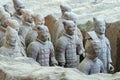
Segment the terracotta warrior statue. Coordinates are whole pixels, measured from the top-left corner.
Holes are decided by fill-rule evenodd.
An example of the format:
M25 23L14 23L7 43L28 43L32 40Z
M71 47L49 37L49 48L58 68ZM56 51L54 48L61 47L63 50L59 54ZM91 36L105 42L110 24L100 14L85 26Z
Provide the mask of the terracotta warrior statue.
M13 0L13 4L15 11L15 12L12 17L12 18L17 20L21 25L22 23L22 14L21 10L25 8L24 4L20 1L22 0Z
M75 33L76 37L80 38L82 42L83 38L82 34L80 30L77 26L76 21L77 23L77 14L76 14L72 12L65 12L63 17L65 21L66 20L72 20L75 24L76 25L75 28ZM54 32L55 36L54 34L54 40L55 38L54 42L56 42L56 40L60 38L64 33L65 32L64 27L64 25L63 25L61 20L61 25L59 26L60 30L59 28L58 30L55 34Z
M23 25L21 26L19 32L19 36L20 34L25 42L25 38L27 34L31 29L32 31L32 29L34 26L34 22L33 15L32 11L28 10L29 9L25 9L23 10L22 11L23 18L22 22L23 20Z
M112 65L111 52L111 50L110 43L108 39L105 35L106 26L105 22L102 18L96 17L97 18L93 18L94 23L95 31L100 41L101 46L100 44L100 48L99 52L100 50L98 57L103 63L105 70L106 73L110 71L114 71L114 67Z
M65 12L71 12L72 10L70 6L66 4L65 6L65 4L61 4L60 6L61 12L62 14L60 18L56 21L54 31L53 29L54 33L53 38L52 37L52 42L55 43L55 42L58 38L59 33L63 28L64 30L64 27L62 23L64 19L64 17L63 17ZM61 27L62 27L62 28L61 29Z
M1 14L0 25L0 47L2 47L3 46L5 42L4 39L7 26L6 22L8 18L9 20L10 16L9 13L3 11Z
M49 35L49 31L47 27L48 26L41 25L39 28L38 35L36 41L35 41L31 43L30 44L27 49L27 54L28 56L33 58L39 63L40 63L41 66L50 66L57 65L57 62L54 55L54 48L52 43L50 43L52 42L48 40Z
M100 46L100 41L99 41L97 36L95 32L93 31L89 31L91 32L88 32L86 37L87 41L85 47L86 52L86 56L83 61L82 61L78 67L79 70L84 73L89 75L90 74L100 73L104 73L105 70L104 69L103 63L102 62L98 57Z
M83 49L82 49L83 47L81 42L82 42L79 38L75 37L74 30L75 32L75 26L76 26L74 22L70 20L65 20L63 23L65 30L64 36L63 34L58 40L57 40L55 44L56 58L58 62L58 65L64 67L72 68L76 68L78 65L78 59L77 55L80 55L84 53Z
M19 57L25 57L25 56L21 51L18 45L17 46L18 42L17 44L18 36L17 31L11 28L12 27L7 27L6 34L6 41L4 46L0 48L0 55L2 55L7 56L12 58Z
M18 34L19 30L19 26L20 26L18 22L16 21L18 20L8 19L6 22L7 26L8 26L16 30ZM25 47L26 49L24 41L20 38L22 37L18 35L18 41L17 39L18 43L17 41L18 45L23 53L23 54L27 54L25 52Z
M15 24L16 26L16 22L14 20L13 23L10 23L10 21L11 19L9 14L7 13L6 15L5 13L1 21L0 34L1 32L0 36L1 36L0 40L2 41L0 41L1 45L0 43L1 47L5 44L5 36L6 38L5 33L8 26L11 27L12 25L12 29ZM18 30L18 28L16 27L13 28L16 30Z

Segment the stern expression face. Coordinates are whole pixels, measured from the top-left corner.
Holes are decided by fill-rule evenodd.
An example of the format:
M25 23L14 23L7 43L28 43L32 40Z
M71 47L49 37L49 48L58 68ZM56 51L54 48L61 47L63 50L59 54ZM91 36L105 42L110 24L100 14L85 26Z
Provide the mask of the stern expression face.
M98 41L94 41L91 39L90 41L89 39L86 43L85 47L86 51L89 55L91 58L91 59L95 59L99 54L100 48L100 42Z
M66 31L68 35L74 35L75 27L75 25L73 26L70 25L67 29Z
M38 39L44 42L46 42L49 39L49 31L48 28L46 26L43 26L42 25L38 27ZM40 28L44 28L40 30ZM41 26L42 26L42 27Z
M62 23L64 24L64 28L66 32L66 34L70 35L70 36L74 35L74 32L76 28L76 26L74 22L70 20L66 20Z
M27 15L26 20L28 21L26 22L32 23L34 20L32 16L33 15Z
M43 42L44 40L44 42L48 40L49 36L49 31L41 31L41 37Z
M7 42L9 45L14 47L15 45L16 47L17 40L18 39L14 37L10 38L11 37L7 38Z
M105 34L105 32L106 28L105 23L101 22L98 22L100 23L96 25L95 29L97 33L103 35L101 34Z
M44 25L45 21L44 18L36 18L35 20L35 24L38 25Z
M92 41L93 48L95 52L94 52L93 56L96 57L99 55L99 52L101 48L100 46L100 42L96 40L97 41Z
M93 18L94 22L95 30L98 34L103 35L101 34L105 34L106 26L106 24L104 20L100 18Z

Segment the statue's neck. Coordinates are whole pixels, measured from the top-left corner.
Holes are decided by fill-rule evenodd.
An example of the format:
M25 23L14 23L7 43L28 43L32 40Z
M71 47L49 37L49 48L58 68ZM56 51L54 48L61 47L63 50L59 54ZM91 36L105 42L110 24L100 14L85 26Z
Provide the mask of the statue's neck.
M105 38L105 34L99 34L97 33L98 38L101 39Z
M88 58L93 61L95 62L98 58L99 57L93 57L93 55L91 55L87 54L87 58Z
M71 39L73 39L74 36L73 35L69 35L65 33L64 34L64 35Z
M45 42L37 38L37 42L38 40L41 44L45 45L47 41L45 41Z

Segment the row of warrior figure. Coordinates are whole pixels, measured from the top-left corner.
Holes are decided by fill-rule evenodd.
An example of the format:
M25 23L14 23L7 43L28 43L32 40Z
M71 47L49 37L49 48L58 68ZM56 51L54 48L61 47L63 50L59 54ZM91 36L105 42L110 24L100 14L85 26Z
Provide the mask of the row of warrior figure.
M87 32L87 34L85 38L86 39L85 48L83 46L83 39L82 34L80 30L77 26L77 14L73 13L71 8L67 5L60 5L60 7L62 14L61 19L60 17L58 21L56 21L55 27L53 30L52 38L50 37L51 35L47 26L44 25L45 22L43 17L39 16L38 14L34 14L29 10L25 8L25 7L21 1L17 0L13 0L13 5L16 13L12 14L9 10L7 10L6 5L0 7L0 55L2 55L14 58L17 57L30 57L37 61L42 66L54 66L56 65L67 68L76 68L85 73L88 74L98 73L102 72L103 73L107 73L114 70L114 68L112 65L111 55L110 50L111 50L109 40L106 38L105 33L105 29L106 29L105 25L105 21L102 19L97 17L92 19L93 20L95 31L93 31ZM79 56L82 55L85 57L81 62Z

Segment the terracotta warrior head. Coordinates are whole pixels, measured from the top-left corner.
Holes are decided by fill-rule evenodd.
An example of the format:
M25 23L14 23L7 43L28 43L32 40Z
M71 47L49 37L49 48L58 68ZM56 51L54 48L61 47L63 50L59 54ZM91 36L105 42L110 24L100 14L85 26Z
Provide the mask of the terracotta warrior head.
M3 12L1 18L1 24L5 29L7 27L6 23L7 19L10 19L11 18L9 13L5 12Z
M71 35L71 36L74 35L75 27L75 23L73 21L69 20L64 20L63 22L64 28L66 32L66 34Z
M105 34L106 26L105 21L101 18L96 17L98 18L93 18L94 24L95 29L96 33L100 35Z
M99 41L97 36L95 32L93 31L89 31L91 32L87 32L87 39L85 47L86 52L88 53L85 55L91 59L94 59L98 56L100 48L100 41Z
M14 29L18 32L19 30L19 24L16 20L10 19L9 18L6 22L7 26L8 26Z
M37 14L38 15L34 15L34 21L36 26L39 25L44 25L45 22L44 17L41 16Z
M27 9L23 9L21 10L23 17L24 21L29 23L33 23L34 21L33 16L33 12L31 10Z
M66 4L61 4L60 7L62 13L62 17L63 16L65 12L71 12L72 10L70 6Z
M16 30L10 27L7 27L6 34L6 43L8 46L15 47L17 43L18 38L18 34Z
M45 42L48 40L49 36L49 31L47 27L48 26L42 25L41 24L38 28L38 37L37 38L42 41Z
M20 10L26 7L24 5L21 1L22 0L13 0L13 4L16 11L16 13L17 11L20 16L21 14Z
M85 47L86 52L87 52L86 56L92 59L94 59L98 56L100 48L100 42L98 41L89 40L86 44Z
M77 19L78 15L72 12L65 12L63 17L65 18L63 19L70 20L74 21L75 24L77 21Z

